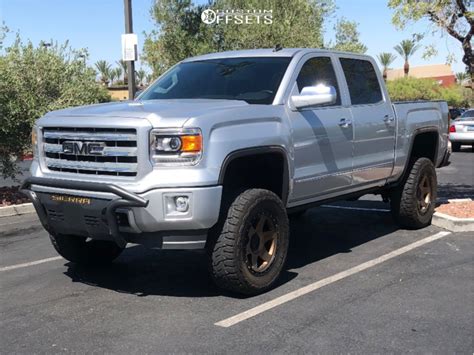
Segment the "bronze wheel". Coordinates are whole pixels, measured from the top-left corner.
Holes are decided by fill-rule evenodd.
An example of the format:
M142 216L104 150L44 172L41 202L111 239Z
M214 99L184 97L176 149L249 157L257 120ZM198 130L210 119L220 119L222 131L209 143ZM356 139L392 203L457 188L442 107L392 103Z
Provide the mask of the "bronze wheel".
M393 216L400 226L411 229L418 229L428 226L431 222L437 196L437 183L436 172L433 164L429 158L419 158L414 161L406 178L402 180L400 185L391 192L390 202Z
M208 244L210 259L210 269L212 277L218 286L227 290L248 295L253 295L266 291L274 285L284 266L287 254L289 242L289 226L286 210L280 198L273 192L262 189L247 189L234 199L224 216L225 220L219 234Z
M431 193L432 189L431 182L428 176L424 175L420 180L419 184L418 184L416 196L417 196L418 206L419 211L421 214L425 214L429 209L431 204L431 198L432 194Z
M245 259L249 270L255 273L265 272L271 265L276 255L278 232L274 223L271 218L261 213L250 226L247 235L247 241L245 245Z

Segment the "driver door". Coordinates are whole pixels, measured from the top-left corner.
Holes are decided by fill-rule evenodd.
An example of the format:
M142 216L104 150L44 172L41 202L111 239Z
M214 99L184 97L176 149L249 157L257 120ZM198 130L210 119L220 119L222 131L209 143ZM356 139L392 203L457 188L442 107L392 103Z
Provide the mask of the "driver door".
M297 110L293 108L289 111L290 121L293 131L294 164L295 170L293 192L289 203L295 205L320 199L334 192L350 188L352 180L353 138L354 134L350 110L344 105L346 98L341 96L341 78L337 77L332 57L311 55L302 59L301 66L290 95L298 95L304 87L322 84L328 86L332 86L336 89L337 97L335 103L310 107Z

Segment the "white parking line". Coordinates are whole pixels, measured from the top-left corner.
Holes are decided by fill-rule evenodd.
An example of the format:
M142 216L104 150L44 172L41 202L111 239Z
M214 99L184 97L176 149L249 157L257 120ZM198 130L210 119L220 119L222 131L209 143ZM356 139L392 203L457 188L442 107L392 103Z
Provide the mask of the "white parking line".
M451 232L440 232L438 233L415 242L374 259L363 263L354 267L331 276L308 285L267 302L231 317L215 323L216 326L229 327L276 307L321 288L325 286L370 268L426 244L444 237L451 234Z
M54 261L58 260L63 259L62 257L58 256L57 257L53 257L39 260L25 263L19 264L3 267L0 268L0 272L23 268L40 264Z
M390 210L388 209L371 208L355 207L344 206L328 205L322 205L319 207L330 208L340 209L353 210L367 211L386 212L390 212Z

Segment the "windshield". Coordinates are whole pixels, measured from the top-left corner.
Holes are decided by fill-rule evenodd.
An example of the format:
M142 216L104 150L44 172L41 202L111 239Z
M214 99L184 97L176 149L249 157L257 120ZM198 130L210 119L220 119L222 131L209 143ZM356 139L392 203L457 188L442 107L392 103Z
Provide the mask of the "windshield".
M458 120L474 120L474 110L469 110L465 112L464 112Z
M242 100L252 104L271 104L284 74L291 59L290 57L250 57L246 58L232 58L196 61L181 63L176 66L158 80L147 90L138 99L145 100L168 99L217 99Z

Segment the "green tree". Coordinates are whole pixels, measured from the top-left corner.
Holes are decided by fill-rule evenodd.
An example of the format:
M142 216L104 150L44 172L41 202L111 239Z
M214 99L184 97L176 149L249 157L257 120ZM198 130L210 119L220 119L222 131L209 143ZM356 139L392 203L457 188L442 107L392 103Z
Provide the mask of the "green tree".
M107 85L109 81L111 73L111 66L107 61L103 60L100 60L95 63L95 66L99 72L101 81L105 85Z
M115 72L115 76L119 81L122 76L122 72L123 73L122 67L119 66L112 70Z
M144 81L146 77L146 73L145 70L141 69L136 72L137 85L139 86L143 86L144 85Z
M61 45L56 44L48 48L40 45L36 47L30 42L24 44L18 36L13 45L0 51L0 173L4 178L15 177L18 171L14 158L20 156L31 147L30 135L34 121L49 111L73 106L110 101L110 97L104 87L96 83L94 70L86 65L84 60L79 56L85 52L72 50L67 44Z
M459 72L457 73L456 74L456 79L458 84L462 84L469 80L470 78L469 74L465 72Z
M383 77L386 82L387 76L387 71L389 68L389 67L396 58L396 57L394 54L386 52L381 52L377 57L382 66L383 70Z
M259 48L272 48L279 44L284 47L323 47L323 25L325 17L331 14L334 8L332 0L294 0L290 1L278 0L211 0L205 5L194 5L191 0L157 0L152 4L151 15L157 26L156 30L146 35L143 58L151 67L155 77L163 72L166 68L187 57L217 51ZM272 24L250 24L220 23L206 24L201 21L201 14L203 10L208 8L215 9L251 9L272 10L273 20Z
M123 81L125 85L127 84L128 80L128 71L127 62L121 59L116 62L121 70L120 74L124 73L123 74Z
M386 82L390 98L394 101L432 100L443 100L447 101L448 105L458 107L465 107L473 103L466 94L466 90L459 85L454 85L446 88L441 86L433 79L421 79L410 77L405 77Z
M9 31L8 27L3 23L2 24L0 27L0 51L3 47L3 42L6 36L6 35Z
M335 46L330 45L329 47L335 50L352 52L364 54L367 50L367 47L362 43L361 43L359 38L360 34L358 31L357 26L358 26L357 22L351 21L350 21L343 18L339 19L334 27L336 33L335 38Z
M474 82L474 62L473 43L472 39L474 35L474 12L469 10L469 4L473 2L470 0L436 0L424 1L402 0L389 0L387 5L394 10L392 21L398 28L405 28L408 23L418 21L422 19L427 19L433 24L436 29L451 36L460 43L464 53L462 60L467 67L471 78L471 82Z
M394 48L400 56L404 59L405 63L404 64L404 70L405 76L408 76L409 72L409 61L410 57L421 47L413 40L404 40L394 47Z
M111 87L113 85L118 76L117 75L117 71L113 68L112 67L109 71L109 75L110 83Z

